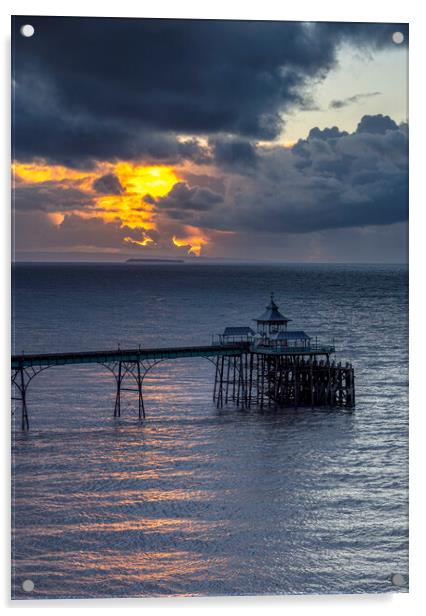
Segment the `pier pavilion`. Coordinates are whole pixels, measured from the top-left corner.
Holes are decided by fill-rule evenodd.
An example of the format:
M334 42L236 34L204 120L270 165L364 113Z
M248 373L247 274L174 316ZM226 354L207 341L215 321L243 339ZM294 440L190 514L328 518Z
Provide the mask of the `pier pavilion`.
M261 316L255 319L258 331L254 332L249 326L227 327L219 337L220 344L227 348L237 339L242 344L246 344L246 351L239 357L217 357L216 364L214 399L219 408L231 402L250 408L253 404L261 408L265 406L293 407L306 406L338 406L353 407L355 402L354 373L352 366L348 363L344 366L340 362L330 361L330 357L335 351L334 345L325 345L312 342L312 338L302 330L288 330L288 323L292 320L282 315L272 293L270 302Z

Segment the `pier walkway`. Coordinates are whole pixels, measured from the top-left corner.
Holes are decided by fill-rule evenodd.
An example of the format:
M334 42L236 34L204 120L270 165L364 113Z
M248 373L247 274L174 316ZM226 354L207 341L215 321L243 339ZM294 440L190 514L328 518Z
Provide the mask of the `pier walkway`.
M122 391L132 391L138 394L138 410L140 419L145 418L145 409L142 393L143 381L146 375L154 366L163 361L173 359L197 357L208 359L213 363L217 362L219 357L239 357L250 349L248 343L240 342L225 347L220 345L211 345L180 347L121 349L101 351L12 355L11 359L12 381L12 391L17 394L12 396L12 400L21 402L21 426L23 430L29 429L29 423L27 401L27 390L30 383L35 376L46 369L57 366L68 366L82 364L100 364L107 368L114 376L116 383L116 395L114 411L114 417L121 417L121 397ZM122 386L125 380L135 383L134 388Z
M11 360L11 366L12 370L29 367L44 367L94 363L99 363L103 364L124 361L162 360L192 357L211 357L219 355L233 356L241 354L244 350L248 350L248 344L243 342L225 346L220 345L156 348L144 348L120 350L96 351L61 353L12 355Z
M12 355L11 360L13 399L21 403L21 428L26 431L29 427L27 400L27 388L33 378L46 369L57 366L69 366L83 364L101 364L111 372L116 382L114 417L121 417L121 397L123 391L132 391L138 395L138 411L140 419L145 418L145 410L142 392L144 378L153 367L163 361L195 357L207 359L215 365L214 399L220 408L229 399L249 409L254 398L262 409L266 399L269 405L280 397L275 391L273 395L268 387L272 381L271 375L277 371L284 372L293 379L294 366L308 366L311 374L314 364L319 356L325 357L329 382L334 367L330 368L329 357L335 351L334 346L325 346L313 345L281 347L276 349L254 342L244 340L218 344L178 347L123 349L96 351ZM298 403L299 380L296 375L296 382L285 387L285 397ZM312 374L309 381L309 388L314 387ZM322 362L315 370L325 371ZM352 405L353 396L344 398ZM338 368L339 382L344 378ZM231 383L233 395L229 394ZM133 387L124 386L129 382ZM342 384L337 388L343 391ZM256 397L252 395L255 389Z

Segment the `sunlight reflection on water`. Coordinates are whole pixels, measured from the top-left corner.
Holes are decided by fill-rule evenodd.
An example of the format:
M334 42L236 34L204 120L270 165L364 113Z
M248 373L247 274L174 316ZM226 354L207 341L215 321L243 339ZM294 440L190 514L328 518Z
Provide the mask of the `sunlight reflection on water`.
M111 418L114 395L113 377L101 366L54 368L39 375L29 387L31 431L26 435L15 429L13 445L14 481L14 595L23 599L22 580L33 579L35 597L62 597L345 592L396 591L389 580L392 572L408 573L407 462L407 374L406 271L402 268L309 266L267 267L155 266L136 268L121 266L68 266L66 278L61 267L19 267L16 277L16 347L34 351L109 347L111 340L121 340L121 345L208 342L210 334L229 324L245 324L260 311L272 288L297 326L326 340L335 337L343 360L352 359L356 368L357 406L355 412L304 409L262 413L226 408L218 411L211 402L213 367L207 361L185 360L160 364L150 373L145 386L147 422L139 424L132 392L125 396L121 420ZM210 297L199 295L205 279L209 279ZM67 311L54 309L67 304ZM188 305L192 312L189 326Z

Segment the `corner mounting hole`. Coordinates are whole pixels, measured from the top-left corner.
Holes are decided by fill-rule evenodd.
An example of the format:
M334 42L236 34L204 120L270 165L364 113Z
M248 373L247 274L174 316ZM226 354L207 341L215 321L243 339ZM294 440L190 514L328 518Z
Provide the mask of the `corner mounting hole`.
M35 586L33 581L29 579L27 579L22 583L22 587L25 592L31 592L33 591Z
M405 585L405 580L404 576L399 573L396 573L391 576L391 581L394 586L396 586L400 587Z
M394 43L398 45L402 44L404 40L404 36L402 32L397 31L392 34L392 39Z
M29 24L24 24L26 25L21 26L20 31L21 35L24 37L28 38L33 36L35 31L33 26Z

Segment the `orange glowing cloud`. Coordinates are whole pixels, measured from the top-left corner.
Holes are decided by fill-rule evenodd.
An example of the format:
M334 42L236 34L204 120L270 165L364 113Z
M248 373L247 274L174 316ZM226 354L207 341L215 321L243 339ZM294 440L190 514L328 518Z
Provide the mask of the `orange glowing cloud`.
M75 181L79 183L92 177L93 173L72 169L58 165L49 165L42 162L26 164L15 162L12 165L12 172L15 177L27 183L33 184L47 182L61 182L65 180Z
M141 231L140 240L127 236L123 238L124 242L141 246L153 245L157 242L144 232L152 230L158 231L158 226L161 222L156 209L155 199L166 196L181 179L173 168L161 165L151 166L124 161L113 163L108 162L98 163L93 169L87 170L72 169L59 165L50 165L41 160L28 164L13 162L12 169L16 183L23 183L33 185L50 183L59 185L64 188L77 188L89 197L83 207L71 210L67 210L67 214L72 214L83 219L99 218L106 222L118 222L120 226ZM173 246L188 248L188 254L199 256L203 247L209 240L201 230L195 227L185 226L169 240ZM94 186L95 182L107 174L114 174L123 189L116 194L100 194ZM47 214L51 222L56 226L61 226L66 214L62 211L52 211Z
M134 245L145 246L154 243L153 239L149 237L145 237L143 240L139 241L128 236L124 238L125 243L126 242Z
M144 195L149 194L154 197L162 197L169 193L172 188L179 180L175 172L171 167L163 166L149 166L139 165L127 162L119 162L114 166L113 171L120 181L126 192L130 194Z
M64 214L57 212L51 212L47 214L47 215L49 219L54 225L55 226L59 226L63 221L65 217Z
M167 195L179 179L172 168L165 166L149 166L139 165L123 161L115 164L109 172L117 176L124 191L121 195L97 196L96 201L96 208L100 216L107 222L119 219L122 225L134 229L155 229L156 226L152 219L153 205L144 200L144 196L161 197Z
M154 224L150 221L153 206L142 199L148 194L156 197L165 196L180 179L170 167L160 166L145 166L126 162L110 163L99 163L93 170L87 171L76 170L57 165L49 165L43 162L24 164L16 162L11 167L16 180L29 184L37 184L49 182L54 182L66 186L72 186L86 191L94 205L89 205L83 210L75 210L71 213L87 218L95 216L102 218L106 223L118 219L124 227L148 229L154 228ZM103 175L111 173L117 176L123 188L123 194L100 195L93 189L93 183ZM52 212L49 216L55 224L60 224L62 212Z
M174 245L178 247L188 247L188 255L192 254L196 256L200 256L203 246L207 244L209 240L206 236L200 229L193 227L186 226L185 229L185 235L179 238L174 235L172 239Z

